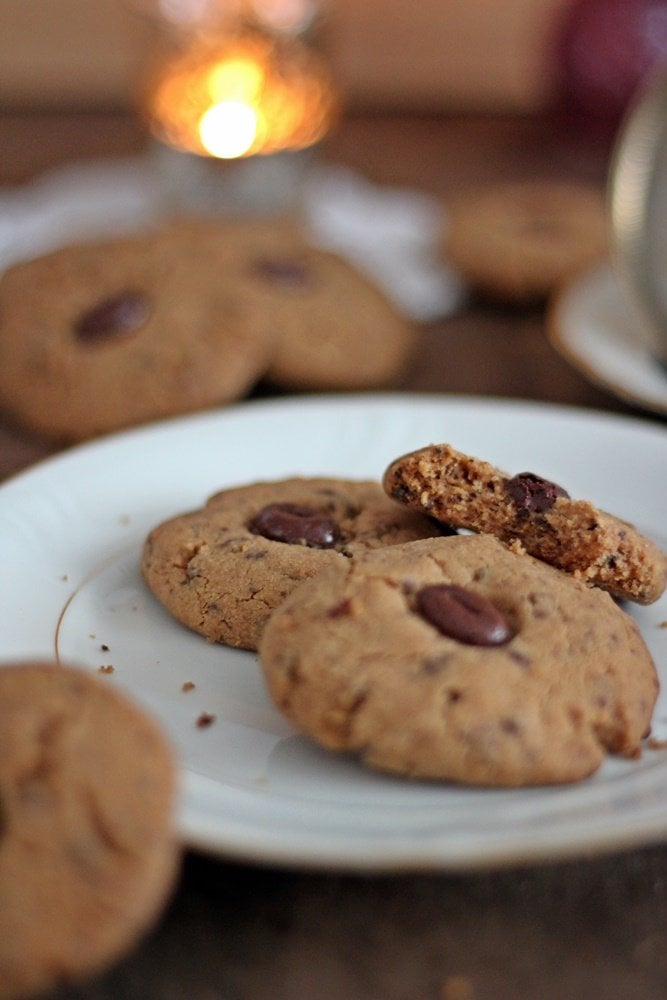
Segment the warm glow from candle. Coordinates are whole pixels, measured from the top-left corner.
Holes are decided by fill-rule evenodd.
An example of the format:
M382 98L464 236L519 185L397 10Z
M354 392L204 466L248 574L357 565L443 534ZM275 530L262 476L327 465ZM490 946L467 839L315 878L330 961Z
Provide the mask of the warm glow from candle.
M213 100L236 100L249 103L256 102L259 98L264 81L264 74L261 64L248 57L236 57L232 56L226 60L217 63L211 68L208 79L208 88Z
M261 32L249 29L235 35L215 38L197 38L186 51L164 66L153 83L148 102L153 130L170 145L199 154L227 159L304 148L318 141L329 130L337 105L334 90L325 66L318 56L297 39L276 40Z
M202 144L206 151L215 157L229 159L243 156L251 149L258 131L257 113L253 108L239 101L223 101L214 105L205 112L199 124L199 133Z

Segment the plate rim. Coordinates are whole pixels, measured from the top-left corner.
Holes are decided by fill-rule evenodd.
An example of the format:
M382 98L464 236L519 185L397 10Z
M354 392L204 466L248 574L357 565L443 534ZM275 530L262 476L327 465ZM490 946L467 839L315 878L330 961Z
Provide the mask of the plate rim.
M390 406L408 407L416 405L487 408L511 411L520 409L533 410L543 417L561 419L580 419L592 423L620 422L628 429L634 426L638 430L658 431L662 427L660 421L651 410L647 413L623 413L575 403L555 402L527 397L438 392L393 391L373 390L375 391L311 393L284 396L250 397L239 402L160 419L70 444L59 450L41 457L26 467L12 472L0 482L0 492L32 476L48 472L53 465L67 464L90 452L109 449L156 434L162 435L176 429L211 423L266 409L293 409L299 407L325 408L339 404L383 407Z

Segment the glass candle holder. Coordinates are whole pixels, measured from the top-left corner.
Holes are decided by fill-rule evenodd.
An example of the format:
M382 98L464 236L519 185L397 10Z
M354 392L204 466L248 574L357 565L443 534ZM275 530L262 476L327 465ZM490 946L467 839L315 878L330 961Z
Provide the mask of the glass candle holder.
M312 40L319 9L306 0L163 0L159 10L163 41L144 79L140 102L155 141L160 174L171 199L184 208L239 214L288 210L296 197L313 149L332 128L339 113L339 96L326 60Z

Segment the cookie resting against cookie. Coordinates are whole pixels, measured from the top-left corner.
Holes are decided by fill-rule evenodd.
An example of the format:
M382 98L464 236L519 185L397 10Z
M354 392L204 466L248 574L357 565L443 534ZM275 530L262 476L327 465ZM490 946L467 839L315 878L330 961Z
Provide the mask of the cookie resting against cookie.
M411 542L359 555L352 562L330 566L313 581L296 589L269 620L260 643L260 662L274 705L302 732L327 749L354 753L370 767L408 777L504 787L573 782L593 774L609 753L635 757L649 729L658 689L655 667L635 622L603 591L591 588L528 555L515 553L489 535L462 535Z
M300 581L314 577L325 565L347 563L352 555L365 550L443 533L432 519L406 510L386 497L379 482L321 478L295 478L278 481L256 483L227 489L212 496L201 509L176 516L153 528L145 542L142 557L142 573L147 586L176 620L212 641L255 650L266 619Z
M487 462L465 454L445 443L429 445L395 459L384 472L383 485L388 495L411 510L420 511L455 527L493 534L505 542L521 545L529 553L588 583L602 588L619 598L643 604L653 603L661 596L667 583L667 559L659 547L630 524L598 508L588 500L571 498L562 487L531 472L510 475Z
M110 684L80 669L52 662L3 663L0 670L0 999L16 1000L95 975L133 949L159 916L176 882L181 851L175 829L176 765L169 743L153 720Z
M331 390L387 387L403 373L415 348L417 336L414 326L373 282L356 267L339 255L305 245L300 252L271 257L256 256L254 260L238 260L236 267L245 262L245 270L237 276L245 295L244 303L252 318L252 326L261 330L268 327L274 334L275 350L265 376L269 382L287 388L305 390Z

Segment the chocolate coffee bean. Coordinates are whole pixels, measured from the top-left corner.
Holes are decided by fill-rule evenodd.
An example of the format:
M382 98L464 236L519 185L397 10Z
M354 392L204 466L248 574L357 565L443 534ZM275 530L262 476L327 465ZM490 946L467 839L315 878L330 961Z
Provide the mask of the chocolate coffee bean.
M141 326L148 318L150 309L146 296L133 292L126 292L101 302L80 316L74 325L74 332L79 339L88 342L96 341L133 332Z
M309 275L308 268L301 262L292 260L263 258L256 261L253 266L256 274L274 284L288 287L301 288L307 284Z
M568 493L558 485L529 472L525 472L505 481L505 490L513 502L518 512L522 514L542 513L552 508L558 497L569 497Z
M512 637L512 632L505 618L491 602L481 595L455 584L437 584L424 587L417 593L417 610L428 622L436 627L443 635L465 644L477 646L496 646L506 644Z
M340 538L340 532L337 524L332 518L317 509L292 503L273 503L262 508L249 525L251 531L269 539L290 544L299 544L317 548L332 548Z

